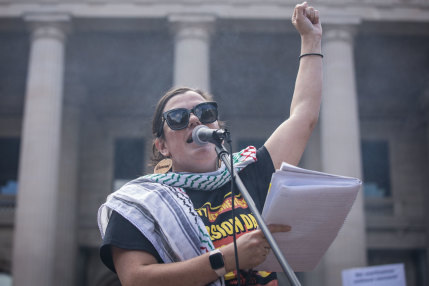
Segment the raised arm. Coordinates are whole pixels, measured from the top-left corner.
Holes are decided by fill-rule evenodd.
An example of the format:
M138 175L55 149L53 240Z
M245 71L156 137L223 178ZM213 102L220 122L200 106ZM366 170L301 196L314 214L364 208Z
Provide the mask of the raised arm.
M309 55L301 58L292 101L290 111L290 117L278 127L268 139L265 146L270 154L276 169L279 168L282 162L286 162L290 164L297 165L301 158L308 140L318 120L322 91L322 57L318 55ZM321 54L321 45L322 29L319 17L319 12L305 2L296 6L292 18L292 22L299 33L301 37L301 55L312 53Z

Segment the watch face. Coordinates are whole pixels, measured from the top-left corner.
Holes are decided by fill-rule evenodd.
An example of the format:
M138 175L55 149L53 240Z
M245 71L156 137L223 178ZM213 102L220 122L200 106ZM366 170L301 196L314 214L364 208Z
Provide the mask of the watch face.
M217 253L211 254L209 257L210 262L212 269L217 269L222 268L224 267L224 263L222 254L219 252Z

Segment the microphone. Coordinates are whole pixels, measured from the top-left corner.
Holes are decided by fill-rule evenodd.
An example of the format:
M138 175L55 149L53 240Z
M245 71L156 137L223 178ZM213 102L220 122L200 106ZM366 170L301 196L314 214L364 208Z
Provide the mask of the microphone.
M199 125L193 129L192 136L193 141L198 145L202 146L208 143L218 144L225 138L227 131L222 129L211 129L204 125Z

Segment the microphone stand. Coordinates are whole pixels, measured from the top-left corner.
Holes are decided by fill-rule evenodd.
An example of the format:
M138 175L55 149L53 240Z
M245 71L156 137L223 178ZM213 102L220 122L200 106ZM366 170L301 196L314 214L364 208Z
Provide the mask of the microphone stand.
M225 130L223 136L219 136L215 138L217 142L213 144L217 147L215 148L219 159L223 161L230 173L232 178L235 178L236 184L240 192L244 198L253 214L254 215L259 227L263 232L277 259L284 272L293 286L301 286L301 285L294 272L284 257L279 248L271 233L266 225L253 200L239 176L235 170L231 168L230 160L230 156L227 150L223 147L222 142L225 137L228 141L230 137L229 132ZM235 199L234 197L231 199ZM237 268L237 272L239 271Z

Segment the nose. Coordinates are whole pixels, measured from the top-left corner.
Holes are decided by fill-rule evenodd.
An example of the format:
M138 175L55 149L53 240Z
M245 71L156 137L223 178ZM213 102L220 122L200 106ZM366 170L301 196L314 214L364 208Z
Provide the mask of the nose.
M201 123L199 119L195 114L191 112L190 114L189 123L189 127L193 127L199 125L201 125Z

